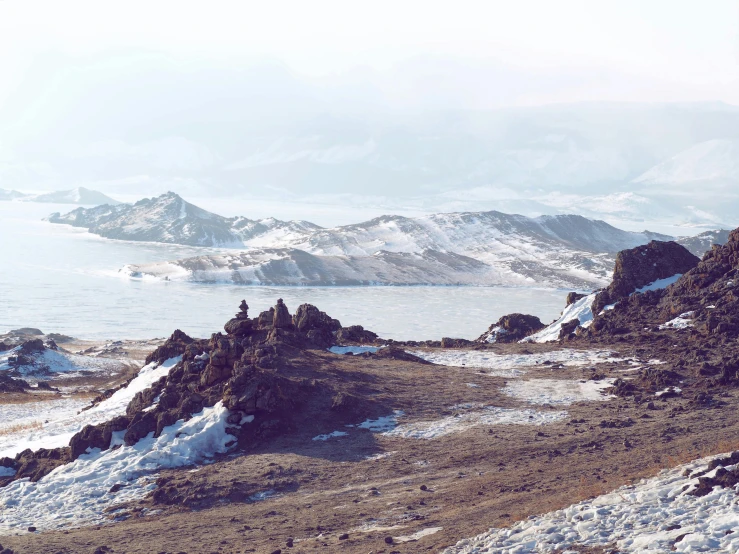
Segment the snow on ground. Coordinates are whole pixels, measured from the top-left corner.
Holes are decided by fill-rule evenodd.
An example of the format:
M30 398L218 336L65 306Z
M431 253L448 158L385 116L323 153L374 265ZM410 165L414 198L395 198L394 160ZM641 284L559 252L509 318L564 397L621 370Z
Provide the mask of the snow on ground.
M568 417L567 412L562 411L552 412L543 412L530 409L512 409L489 406L482 409L458 414L437 420L402 424L389 431L382 433L383 436L399 438L428 439L433 439L454 433L462 432L477 426L506 424L527 425L542 425L559 421Z
M576 302L566 307L559 318L554 322L540 331L523 339L518 342L534 342L541 343L558 340L560 330L563 324L575 319L579 320L581 326L588 327L593 321L592 305L596 297L597 293L593 293L582 298Z
M38 401L13 404L0 404L0 445L10 435L14 433L27 436L29 427L41 426L54 420L66 419L74 416L84 407L89 405L89 401L72 398L64 398L44 399L40 397Z
M612 385L614 379L605 379L598 381L582 381L547 379L535 379L531 380L520 380L508 382L502 390L505 394L532 404L569 405L576 402L587 401L603 401L611 399L613 395L604 395L603 390Z
M658 476L635 485L622 487L608 494L575 504L566 508L522 521L509 528L494 528L476 537L465 539L446 549L443 554L543 553L564 551L573 546L615 546L619 553L710 552L739 552L739 504L735 488L714 488L713 492L701 497L686 494L697 483L697 479L683 476L684 470L693 471L704 468L712 457L701 460L662 473Z
M336 354L345 354L349 352L353 354L361 354L366 352L375 353L380 349L378 347L368 346L334 346L329 348L329 352Z
M603 351L565 349L549 352L530 354L497 354L487 351L452 349L444 349L442 350L424 350L410 351L410 353L435 364L457 367L464 367L493 370L487 373L494 376L513 377L522 375L526 372L517 368L536 366L547 362L569 366L578 366L595 364L610 361L619 361L620 359L614 358L611 352Z
M679 316L663 324L659 325L659 329L684 329L693 326L692 320L695 315L693 311L689 311L679 315Z
M349 433L341 431L335 431L328 434L323 434L312 438L313 441L326 441L331 438L346 436Z
M211 408L206 408L186 422L182 420L164 429L159 438L153 438L153 433L133 445L102 451L95 449L71 463L59 467L36 483L31 483L26 479L15 481L0 490L0 534L22 531L32 525L42 530L101 523L105 522L104 511L114 505L144 497L155 485L151 474L160 469L186 466L204 461L216 454L226 452L229 444L236 439L226 432L229 411L219 403ZM116 445L122 441L122 432L114 434L111 444ZM123 486L117 493L109 492L114 485Z
M46 349L42 353L29 355L35 361L34 365L20 366L17 370L23 374L44 373L48 371L54 373L64 373L66 378L74 373L84 371L120 371L124 365L121 361L112 359L84 356ZM19 346L0 354L0 371L7 371L13 369L9 364L9 358L18 355L21 347Z
M397 543L415 542L425 537L436 533L444 529L441 527L428 527L430 528L425 528L417 532L410 535L405 536L393 537L394 542Z
M642 293L647 291L663 289L671 285L677 281L683 274L676 274L672 276L662 279L657 280L651 283L635 290L636 293Z
M28 448L35 451L42 447L48 449L67 446L71 438L86 425L94 425L124 414L129 403L136 393L143 390L168 373L170 369L180 361L181 357L166 360L162 365L153 363L144 367L128 386L115 392L112 396L88 410L77 413L78 406L77 401L65 401L70 403L65 408L52 411L49 407L43 410L48 422L38 429L14 431L0 437L0 457L13 457L18 453ZM12 408L8 405L0 407L0 416L4 413L19 413L22 408ZM31 413L19 416L18 421L31 417Z
M346 425L346 427L355 427L361 429L366 429L375 433L388 431L394 429L397 424L398 418L403 416L404 412L400 410L396 410L390 415L381 417L373 420L369 419L355 426L353 425Z

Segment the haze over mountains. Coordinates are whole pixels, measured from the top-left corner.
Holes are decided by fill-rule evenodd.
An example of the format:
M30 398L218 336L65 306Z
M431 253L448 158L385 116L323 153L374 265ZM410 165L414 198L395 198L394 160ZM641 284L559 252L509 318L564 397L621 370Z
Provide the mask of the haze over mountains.
M70 132L66 141L50 132L15 147L11 164L0 164L0 182L12 183L14 188L62 188L73 182L113 195L140 196L172 190L193 197L260 197L300 203L307 199L336 204L371 204L379 206L377 215L412 208L426 213L483 209L536 215L574 212L638 230L653 221L708 228L736 226L739 178L735 155L739 141L739 108L721 103L662 104L632 103L582 103L486 110L462 110L423 106L399 112L388 107L384 95L359 73L353 95L346 94L348 83L306 81L279 64L254 65L237 74L212 68L207 86L198 70L188 74L165 60L151 58L152 84L145 97L116 98L117 109L107 109L104 120L77 129L67 117L78 119L90 108L82 102L63 116L58 128ZM102 77L87 92L107 95L111 85ZM234 91L230 97L204 103L198 99L215 97L216 87ZM165 83L155 78L155 68L172 78ZM44 150L43 172L35 156ZM422 75L432 75L433 64ZM336 98L351 98L350 105Z
M42 203L71 204L94 206L105 204L112 205L116 205L121 203L98 191L87 189L83 187L77 187L76 189L36 194L29 194L13 190L8 190L0 189L0 201L8 201L17 200Z
M307 221L254 220L241 217L226 218L199 208L171 192L159 197L128 204L77 209L64 215L53 213L48 221L82 227L105 238L210 247L242 248L244 252L205 256L165 263L126 266L125 273L131 276L245 284L300 285L436 284L553 286L589 288L603 284L610 274L615 252L657 239L669 241L672 237L646 231L641 233L623 231L604 222L575 215L543 216L533 218L496 212L443 213L420 217L384 216L356 224L326 229ZM688 247L700 253L710 248L711 243L725 241L725 232L713 232L680 240Z

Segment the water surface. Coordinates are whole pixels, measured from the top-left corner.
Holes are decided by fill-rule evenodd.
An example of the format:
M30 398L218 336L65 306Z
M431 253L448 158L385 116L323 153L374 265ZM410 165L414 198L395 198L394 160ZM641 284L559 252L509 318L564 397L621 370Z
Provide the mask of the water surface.
M312 303L347 325L361 324L387 338L413 340L438 339L443 336L475 338L502 315L513 312L532 313L548 323L563 310L566 292L562 290L497 287L264 287L139 281L120 277L117 270L127 263L146 263L217 252L210 249L108 240L68 226L47 223L41 219L54 211L67 212L75 206L0 201L0 331L26 326L37 327L46 332L59 332L83 338L146 338L168 336L176 327L195 336L205 336L222 329L222 324L235 313L241 299L246 299L253 315L283 298L291 312L301 303Z

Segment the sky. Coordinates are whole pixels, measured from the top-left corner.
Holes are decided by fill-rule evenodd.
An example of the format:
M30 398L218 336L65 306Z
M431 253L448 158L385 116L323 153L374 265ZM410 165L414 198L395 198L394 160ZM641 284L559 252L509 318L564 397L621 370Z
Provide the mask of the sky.
M262 2L163 0L104 2L92 0L1 0L0 5L0 66L3 71L0 99L19 86L38 57L63 54L82 60L142 51L162 52L188 63L206 62L237 66L250 59L278 59L300 75L324 78L350 76L357 69L391 73L414 59L428 57L456 60L478 69L501 65L536 74L558 73L564 77L545 94L536 90L521 91L516 97L496 100L510 106L589 99L661 101L718 100L739 105L739 3L735 0L695 0L509 1L420 1L416 0L353 2L323 0ZM596 90L588 80L586 94L566 76L599 75ZM449 95L449 102L463 97Z
M534 214L577 210L592 217L600 215L589 207L604 206L640 227L655 214L692 225L723 223L739 201L733 191L739 187L739 96L739 0L516 0L271 1L97 0L0 0L0 188L41 191L87 186L126 200L172 191L198 198L265 197L270 210L291 201L295 211L268 215L290 217L307 205L339 213L347 203L376 214L403 209L412 213L460 209L497 209ZM229 209L249 216L250 205L226 202Z

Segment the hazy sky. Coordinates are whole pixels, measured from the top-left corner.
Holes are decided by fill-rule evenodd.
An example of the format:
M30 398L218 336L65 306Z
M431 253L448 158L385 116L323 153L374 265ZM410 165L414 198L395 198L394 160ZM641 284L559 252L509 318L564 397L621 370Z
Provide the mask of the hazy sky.
M735 0L602 0L594 1L550 0L484 1L374 0L370 2L314 0L310 1L134 0L107 3L97 0L0 0L0 100L21 84L35 57L56 53L82 59L146 50L163 52L192 63L244 64L244 59L269 58L281 60L301 76L345 76L354 67L391 72L394 78L405 75L404 61L426 56L465 61L468 80L484 79L487 69L503 66L537 74L564 76L543 92L538 84L492 103L528 104L589 99L663 101L718 100L739 104L739 3ZM482 108L480 98L450 94L449 102L471 102ZM458 86L473 86L463 78Z

